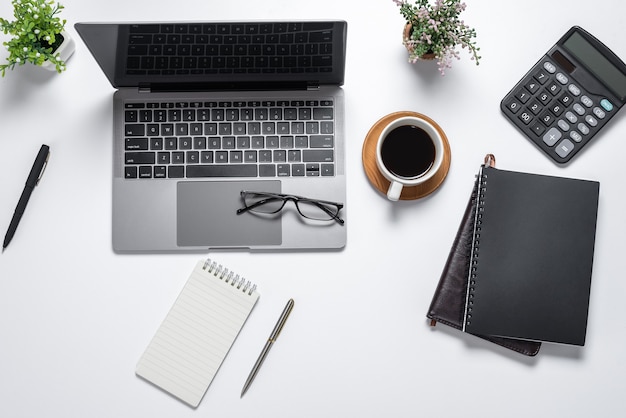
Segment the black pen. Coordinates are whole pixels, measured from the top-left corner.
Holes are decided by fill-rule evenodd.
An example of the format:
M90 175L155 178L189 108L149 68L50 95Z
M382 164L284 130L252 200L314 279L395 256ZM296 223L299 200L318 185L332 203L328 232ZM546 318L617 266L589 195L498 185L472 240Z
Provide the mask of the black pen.
M32 192L42 176L47 164L50 152L49 151L49 146L43 144L40 149L34 163L26 182L24 189L19 200L3 242L3 252L12 239L15 233L26 207Z

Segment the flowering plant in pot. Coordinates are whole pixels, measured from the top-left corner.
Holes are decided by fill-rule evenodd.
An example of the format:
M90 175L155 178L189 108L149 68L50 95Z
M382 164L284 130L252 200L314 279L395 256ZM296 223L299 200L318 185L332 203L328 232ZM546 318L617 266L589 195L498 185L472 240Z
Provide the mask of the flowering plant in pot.
M64 7L59 4L55 4L53 0L12 0L15 20L9 21L0 17L0 30L5 34L13 35L11 39L2 44L10 51L6 63L0 64L0 73L4 77L7 69L13 69L17 65L23 65L27 62L59 72L65 71L65 62L74 51L74 42L64 29L66 21L60 19L58 15Z
M439 70L443 76L447 68L451 68L453 58L461 59L457 47L467 48L473 61L478 65L480 60L479 49L476 44L476 30L466 25L464 21L460 19L460 15L466 8L466 4L460 0L436 0L433 5L427 0L417 0L412 4L405 0L393 0L400 9L400 13L404 17L406 22L403 34L403 43L409 52L409 62L414 63L421 59L437 59Z

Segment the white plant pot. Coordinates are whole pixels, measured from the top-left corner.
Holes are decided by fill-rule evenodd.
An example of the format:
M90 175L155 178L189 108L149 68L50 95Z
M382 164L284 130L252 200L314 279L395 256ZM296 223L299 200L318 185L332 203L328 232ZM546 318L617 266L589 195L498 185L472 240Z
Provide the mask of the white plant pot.
M60 57L62 61L66 62L75 51L75 43L73 39L70 34L65 31L60 33L64 40L54 53L60 53ZM40 66L45 69L52 71L56 71L56 66L49 61L46 61Z

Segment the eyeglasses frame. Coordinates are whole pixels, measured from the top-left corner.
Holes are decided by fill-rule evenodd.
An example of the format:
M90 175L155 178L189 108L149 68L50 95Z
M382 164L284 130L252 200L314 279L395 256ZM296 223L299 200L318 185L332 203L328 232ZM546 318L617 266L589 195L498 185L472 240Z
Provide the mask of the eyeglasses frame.
M311 218L303 214L297 202L308 202L316 205L330 216L330 220L334 220L342 225L346 222L338 216L339 211L345 206L341 203L309 198L295 195L243 190L242 189L241 194L245 206L245 195L250 193L268 197L249 206L246 206L237 210L238 215L246 212L264 204L268 203L270 199L282 199L282 205L276 210L272 212L268 212L268 214L274 214L280 212L288 201L292 201L294 204L298 212L303 218L320 221L325 221L319 219ZM324 206L325 205L333 206L337 208L337 212L335 215Z

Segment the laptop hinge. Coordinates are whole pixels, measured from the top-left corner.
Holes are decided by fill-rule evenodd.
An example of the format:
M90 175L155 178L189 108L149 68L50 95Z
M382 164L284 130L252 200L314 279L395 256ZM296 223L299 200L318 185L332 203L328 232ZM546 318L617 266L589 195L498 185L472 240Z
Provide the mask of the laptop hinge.
M319 82L307 82L251 83L240 82L242 83L140 83L137 90L141 93L170 92L187 92L232 91L259 91L282 90L319 90L320 86Z

